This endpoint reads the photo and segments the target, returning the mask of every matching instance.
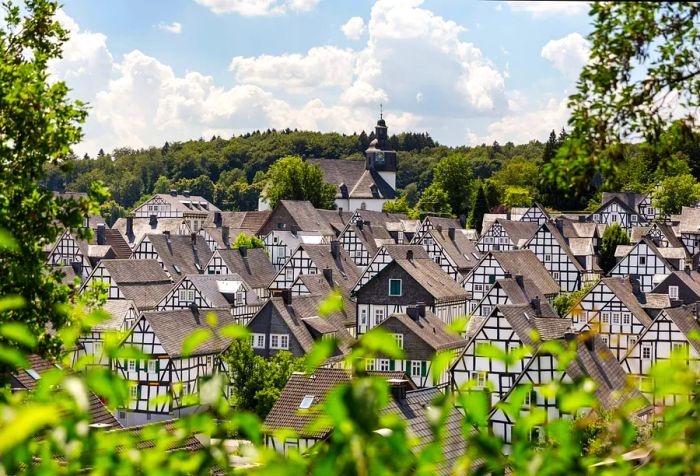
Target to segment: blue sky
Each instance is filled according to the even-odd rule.
[[[110,150],[119,146],[142,147],[215,134],[227,137],[250,130],[273,127],[345,132],[372,128],[381,101],[391,130],[429,131],[437,140],[450,145],[512,140],[517,143],[546,136],[548,130],[563,127],[567,116],[565,98],[573,89],[577,72],[586,59],[588,47],[585,37],[590,28],[586,5],[567,2],[497,2],[442,0],[126,0],[117,1],[67,0],[59,18],[73,33],[63,60],[53,65],[54,76],[67,82],[75,96],[90,103],[91,113],[85,128],[85,139],[77,151],[93,153],[101,147]]]

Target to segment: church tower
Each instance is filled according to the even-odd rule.
[[[375,137],[370,143],[368,148],[365,152],[366,158],[366,169],[377,172],[395,191],[396,189],[397,155],[396,151],[390,149],[388,141],[388,131],[385,120],[383,118],[383,112],[380,112],[380,118],[377,122],[375,129]]]

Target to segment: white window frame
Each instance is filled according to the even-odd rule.
[[[103,349],[103,345],[102,341],[98,341],[100,340],[94,342],[93,347],[93,354],[98,357],[102,356]]]
[[[619,325],[621,321],[621,317],[619,312],[613,312],[612,315],[612,324]]]
[[[292,267],[289,267],[285,269],[285,276],[286,280],[293,280],[294,276],[294,271]]]
[[[394,278],[390,279],[389,280],[389,284],[388,295],[392,297],[401,297],[403,294],[403,290],[402,279]],[[398,281],[400,289],[399,290],[399,294],[393,294],[392,291],[392,283]]]
[[[128,371],[131,372],[135,372],[136,370],[136,361],[133,359],[129,359],[128,362]]]
[[[652,348],[651,344],[642,344],[640,352],[640,358],[643,360],[651,360],[652,356]],[[644,355],[648,352],[648,356]]]
[[[289,334],[270,334],[270,349],[283,350],[289,350]]]
[[[193,289],[180,289],[178,293],[178,297],[180,301],[187,302],[193,302],[195,298],[195,294]]]
[[[472,372],[475,374],[476,388],[485,388],[488,381],[488,375],[486,371],[474,371],[476,372]]]
[[[257,349],[265,349],[266,335],[262,333],[253,333],[251,336],[251,344],[252,348]]]
[[[677,286],[669,286],[668,291],[669,298],[673,300],[678,300],[679,298],[679,287]]]
[[[404,348],[404,334],[394,333],[393,336],[396,341],[398,346],[402,349]]]
[[[376,308],[374,314],[375,320],[375,324],[377,325],[384,321],[386,318],[385,314],[385,310],[382,308]]]
[[[152,359],[149,359],[147,362],[147,369],[148,373],[150,373],[155,374],[157,366],[156,365],[156,360]]]
[[[237,291],[235,295],[235,305],[238,306],[244,306],[245,304],[245,291]]]
[[[420,361],[411,361],[411,377],[413,378],[417,377],[421,378],[422,362]]]
[[[130,386],[130,399],[133,401],[137,401],[138,399],[138,384],[137,384]]]
[[[378,367],[379,371],[386,372],[388,372],[390,368],[390,360],[388,359],[378,359]]]
[[[639,265],[641,266],[645,266],[647,265],[646,256],[639,256]]]
[[[627,312],[623,313],[622,314],[622,323],[625,325],[630,325],[631,323],[631,313]]]
[[[610,313],[608,312],[602,312],[601,315],[601,322],[604,323],[609,324],[610,322]]]
[[[367,323],[367,314],[368,316],[367,310],[366,308],[362,308],[360,311],[360,322],[362,325],[366,325]]]

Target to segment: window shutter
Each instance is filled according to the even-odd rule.
[[[394,371],[395,369],[395,362],[392,358],[389,363],[389,369],[390,371]]]
[[[426,361],[421,361],[421,376],[425,377],[427,373],[427,365]]]
[[[138,372],[140,369],[140,361],[141,363],[140,359],[136,359],[135,362],[135,370]]]
[[[160,359],[156,359],[156,372],[160,372]]]

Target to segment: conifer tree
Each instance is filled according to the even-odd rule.
[[[476,190],[472,208],[469,215],[467,223],[467,227],[471,229],[476,229],[480,234],[482,229],[483,216],[488,212],[490,208],[486,196],[483,185],[479,185]]]

